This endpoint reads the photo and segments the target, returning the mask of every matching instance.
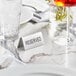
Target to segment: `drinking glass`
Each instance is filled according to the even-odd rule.
[[[70,38],[72,38],[70,37],[70,28],[72,26],[72,21],[71,18],[72,18],[72,15],[70,15],[71,11],[70,8],[76,5],[76,0],[52,0],[53,4],[51,2],[50,5],[56,6],[55,7],[64,8],[65,9],[66,8],[66,11],[68,11],[66,12],[66,19],[65,19],[66,21],[63,22],[63,20],[61,19],[60,14],[62,15],[64,13],[62,13],[64,10],[60,13],[60,11],[59,11],[59,15],[58,16],[55,15],[56,17],[55,18],[57,18],[57,21],[59,19],[61,20],[61,23],[59,22],[58,27],[60,25],[60,27],[58,28],[58,30],[62,30],[59,28],[62,27],[63,29],[64,25],[66,26],[65,28],[66,28],[66,32],[64,34],[66,34],[66,51],[65,51],[65,55],[66,55],[65,59],[66,61],[65,61],[65,65],[68,66],[68,64],[70,64],[71,61],[70,61],[70,59],[75,59],[73,58],[71,56],[69,57],[68,53],[69,54],[69,48],[70,46],[69,46],[71,44]],[[59,35],[59,33],[57,34],[57,32],[56,32],[56,35],[59,35],[59,37],[58,36],[55,36],[56,39],[58,39],[62,36]],[[56,21],[53,23],[53,27],[57,28],[55,26],[57,26],[57,24]],[[63,45],[64,42],[63,40],[60,40],[62,45]],[[59,45],[59,40],[56,41],[58,42]],[[53,7],[53,10],[54,10],[54,7]],[[72,33],[75,34],[71,31]],[[66,23],[65,25],[64,23]],[[52,32],[49,32],[52,33]],[[50,6],[50,7],[52,7]],[[54,25],[56,25],[54,26]],[[60,33],[61,34],[61,32]],[[55,11],[56,12],[56,11]],[[51,15],[52,16],[52,15]],[[51,18],[52,19],[52,18]],[[76,20],[75,20],[76,21]],[[54,28],[53,28],[54,29]],[[54,30],[53,30],[54,31]],[[56,30],[55,30],[56,31]],[[57,38],[58,37],[58,38]],[[55,48],[55,47],[54,48]],[[59,50],[59,49],[58,49]]]
[[[20,19],[21,9],[21,0],[0,0],[0,18],[1,28],[1,32],[5,40],[4,42],[4,46],[9,49],[15,54],[16,54],[16,51],[14,46],[14,42],[18,37],[20,23]]]
[[[75,54],[69,56],[69,52],[70,54],[69,50],[69,46],[70,42],[69,44],[70,40],[70,33],[69,35],[70,31],[70,28],[69,27],[73,25],[71,24],[70,23],[70,19],[69,21],[70,13],[69,15],[70,9],[70,7],[76,6],[76,0],[54,0],[55,4],[58,6],[66,7],[67,11],[67,41],[66,45],[67,43],[66,48],[66,61],[67,59],[66,63],[67,62],[66,66],[71,65],[69,66],[73,66],[73,65],[75,63],[71,61],[74,61],[73,57],[74,59],[74,56],[73,55]],[[71,62],[72,63],[73,63],[72,65]]]
[[[54,64],[58,65],[62,65],[65,66],[65,57],[66,51],[65,53],[66,47],[66,30],[67,32],[66,27],[67,23],[66,22],[66,9],[62,7],[57,6],[52,2],[49,3],[50,7],[50,22],[49,26],[51,26],[47,29],[49,29],[49,34],[50,38],[52,41],[52,45],[51,46],[55,47],[51,49],[53,50],[51,50],[53,55],[55,55],[56,58],[52,59],[54,63]],[[61,17],[65,16],[64,17],[64,18]]]

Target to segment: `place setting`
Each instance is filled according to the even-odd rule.
[[[14,57],[12,56],[14,56],[23,63],[19,56],[17,47],[15,47],[19,44],[15,44],[19,42],[18,40],[20,40],[21,37],[26,36],[35,32],[38,32],[36,31],[37,30],[44,28],[42,27],[44,27],[48,25],[49,19],[48,15],[49,11],[49,6],[45,3],[43,3],[44,6],[43,7],[41,5],[41,4],[39,1],[40,7],[38,7],[37,8],[33,6],[28,4],[28,5],[24,3],[23,5],[23,2],[21,6],[20,7],[21,2],[20,4],[17,0],[17,2],[10,3],[10,4],[6,2],[5,1],[5,6],[3,6],[0,8],[1,10],[0,14],[1,13],[0,17],[1,15],[1,26],[0,24],[1,29],[0,27],[1,31],[0,29],[1,33],[0,38],[1,42],[0,42],[2,50],[3,48],[5,49],[1,52],[1,56],[3,55],[4,57],[8,55],[8,54],[12,54],[9,56],[10,57],[8,58],[13,57],[12,60]],[[3,10],[3,9],[7,7],[7,10]],[[32,29],[29,28],[32,26],[33,26],[33,28],[33,29]],[[10,59],[6,60],[9,61],[10,63]],[[13,5],[10,7],[11,3]],[[45,5],[47,8],[44,8]],[[40,8],[41,6],[43,8],[41,9]],[[19,20],[20,22],[20,27],[19,24]],[[18,39],[18,34],[19,34],[19,38]],[[28,32],[27,30],[28,28],[29,30]],[[35,30],[32,30],[35,29],[35,28],[37,29]],[[23,32],[24,30],[26,31],[24,32]],[[38,3],[37,5],[39,6]],[[4,60],[5,62],[5,59],[3,59]],[[8,64],[10,65],[9,62]],[[9,11],[10,9],[10,13]],[[7,16],[6,14],[7,12]],[[19,19],[20,17],[20,21]],[[20,11],[21,9],[21,12]],[[20,15],[21,14],[21,17]],[[36,25],[33,25],[34,24]],[[8,26],[5,26],[6,25]],[[25,29],[24,28],[25,26]],[[41,36],[41,33],[40,34]],[[15,42],[16,41],[18,42]]]
[[[0,75],[5,76],[13,75],[16,76],[75,76],[76,73],[75,72],[76,62],[75,58],[76,53],[75,48],[76,50],[75,44],[76,46],[76,24],[75,11],[76,7],[70,7],[73,5],[67,4],[63,5],[61,2],[57,2],[53,0],[21,0],[23,1],[19,0],[0,0]],[[16,71],[19,72],[17,75]],[[50,71],[51,69],[51,73]]]

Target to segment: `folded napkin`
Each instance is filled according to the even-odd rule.
[[[61,46],[56,44],[51,41],[52,40],[47,37],[49,36],[46,36],[46,40],[44,45],[28,50],[24,50],[26,51],[21,50],[19,51],[19,55],[23,62],[28,63],[43,63],[54,64],[57,65],[55,64],[60,65],[64,65],[65,63],[65,46]],[[54,47],[54,48],[53,49],[53,47]]]
[[[48,22],[41,22],[36,24],[28,23],[27,23],[21,26],[19,34],[19,37],[21,37],[29,35],[34,33],[38,31],[47,26],[48,26]]]
[[[46,42],[45,43],[45,44],[41,46],[28,50],[22,51],[20,49],[19,55],[23,62],[28,63],[32,63],[34,58],[36,58],[34,57],[39,55],[40,56],[47,56],[51,54],[52,50],[52,45],[51,41],[46,40],[48,41]],[[48,37],[47,36],[47,38],[48,38]]]
[[[19,36],[22,37],[24,36],[25,37],[30,35],[34,33],[38,33],[36,32],[41,31],[43,35],[44,40],[45,40],[43,45],[38,47],[27,50],[23,51],[19,51],[20,58],[25,62],[26,62],[26,63],[30,61],[31,57],[32,57],[37,54],[43,54],[41,55],[46,54],[50,54],[51,53],[51,49],[52,45],[50,40],[49,42],[49,38],[47,34],[47,32],[46,28],[47,30],[46,26],[48,26],[48,22],[42,22],[40,23],[34,24],[28,23],[22,26],[20,30]],[[19,41],[18,39],[15,43],[16,48],[17,47],[18,41]],[[48,44],[49,43],[51,44]],[[50,47],[50,45],[51,45],[51,46]],[[47,51],[47,49],[48,49],[48,50]]]
[[[33,18],[33,13],[32,9],[28,8],[30,7],[22,6],[21,11],[20,24],[23,24],[27,22]]]

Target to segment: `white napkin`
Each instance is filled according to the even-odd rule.
[[[45,1],[37,0],[30,0],[32,1],[28,0],[22,0],[22,4],[34,6],[33,7],[37,8],[37,10],[44,11],[48,8],[49,8],[48,4],[45,3]]]
[[[65,60],[65,54],[64,53],[65,53],[65,47],[64,46],[59,46],[59,45],[55,44],[51,41],[51,39],[49,39],[47,35],[44,36],[46,37],[46,41],[45,41],[45,44],[39,47],[34,48],[29,50],[21,51],[19,52],[19,55],[23,62],[25,62],[25,63],[48,63],[48,64],[56,64],[56,63],[54,63],[54,61],[57,62],[58,65],[61,65],[62,64],[62,65],[66,63],[64,61]],[[53,60],[55,60],[53,61]],[[64,63],[63,62],[64,62]]]
[[[35,24],[29,23],[27,23],[22,26],[21,27],[19,34],[19,37],[27,36],[28,35],[34,33],[47,26],[48,26],[48,22],[43,22]]]
[[[52,50],[52,43],[50,39],[49,41],[49,37],[48,37],[46,29],[42,29],[43,36],[44,40],[44,45],[31,49],[23,51],[19,51],[19,55],[23,62],[24,60],[25,63],[29,63],[33,61],[32,60],[35,55],[39,55],[44,56],[44,53],[46,55],[51,54]]]
[[[30,8],[23,6],[22,5],[21,11],[20,24],[23,24],[27,22],[33,18],[33,12]]]
[[[51,54],[52,50],[52,44],[50,40],[49,43],[47,39],[47,42],[43,45],[39,47],[34,48],[29,50],[21,51],[19,55],[23,62],[28,63],[32,63],[34,58],[36,58],[34,57],[38,55],[41,56],[47,55]],[[48,37],[47,38],[48,40]]]
[[[42,23],[35,24],[35,25],[30,23],[26,24],[26,27],[25,25],[21,28],[19,36],[21,37],[29,35],[35,33],[39,31],[42,31],[43,32],[43,36],[45,41],[45,44],[39,47],[34,48],[29,50],[21,51],[20,54],[21,59],[25,62],[29,62],[32,56],[36,55],[37,54],[42,54],[40,53],[44,54],[42,53],[46,54],[50,54],[51,52],[51,46],[52,48],[51,40],[50,42],[47,34],[46,28],[43,28],[47,26],[48,26],[48,22],[40,22]],[[17,45],[18,41],[14,43],[16,44],[14,45]]]

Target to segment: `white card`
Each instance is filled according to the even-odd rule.
[[[37,33],[24,37],[20,38],[18,48],[20,48],[26,50],[32,49],[42,45],[44,44],[44,39],[42,33],[43,32],[37,32]]]

